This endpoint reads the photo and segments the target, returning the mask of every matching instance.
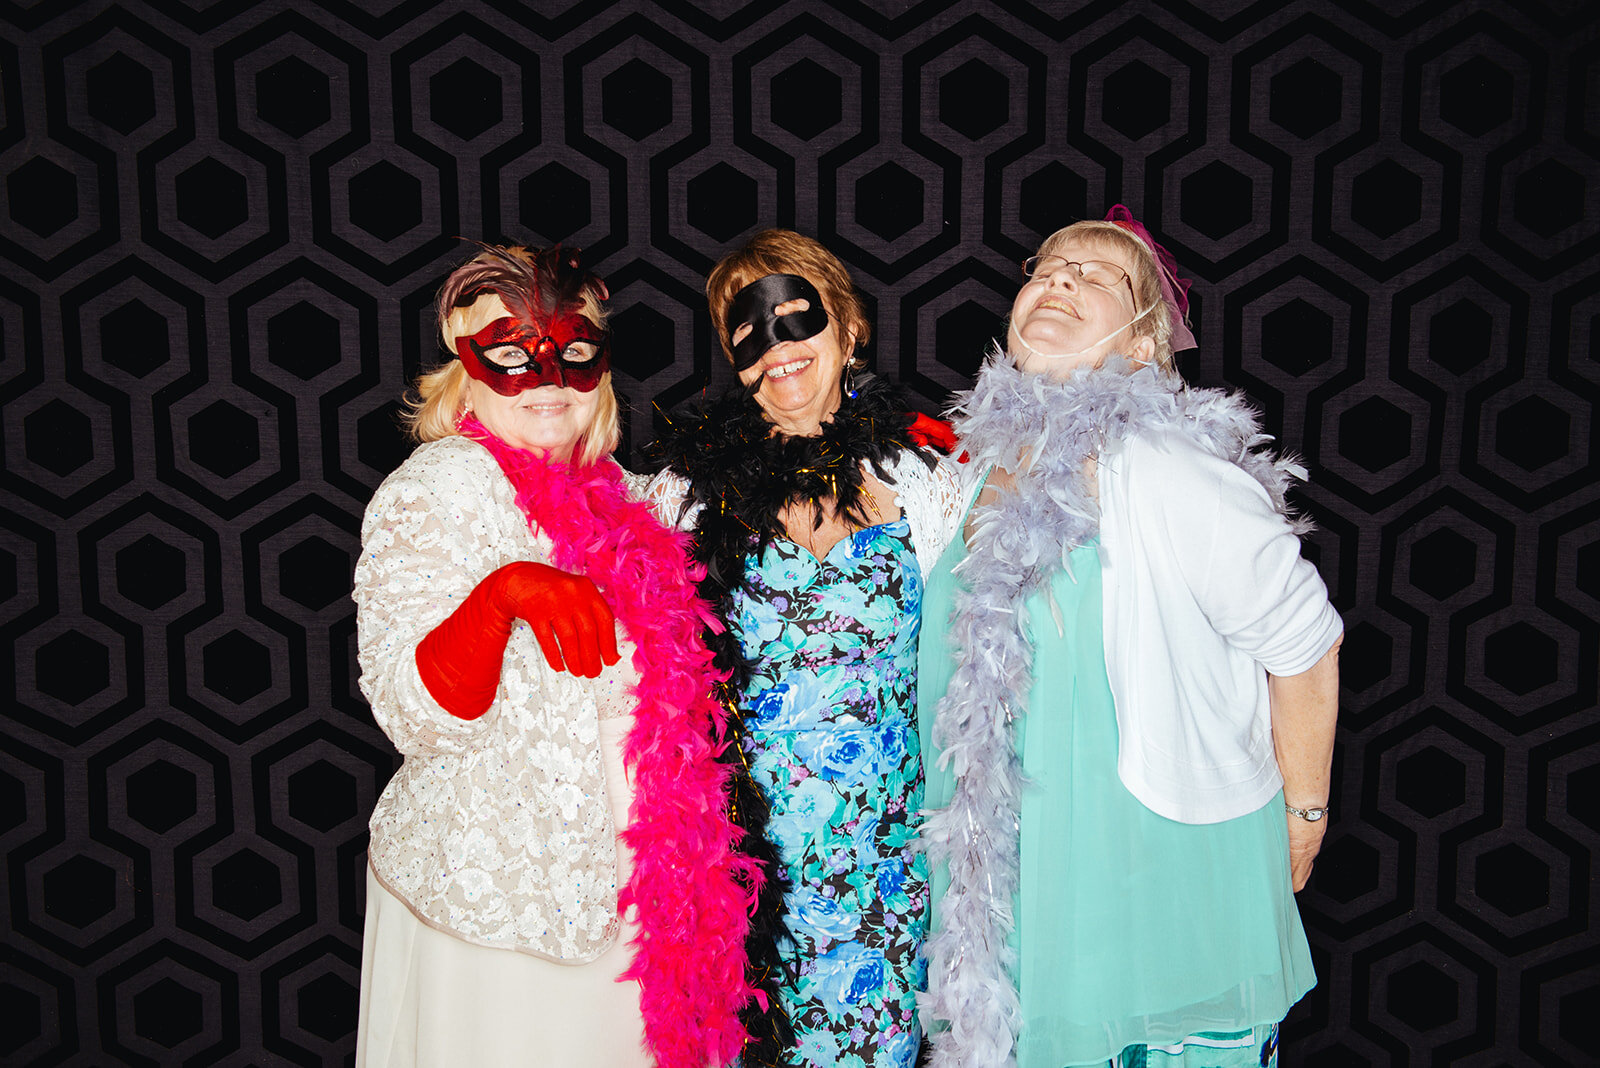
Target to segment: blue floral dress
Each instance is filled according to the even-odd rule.
[[[796,943],[784,950],[789,979],[782,994],[796,1030],[800,1064],[831,1068],[912,1068],[920,1045],[914,994],[925,985],[920,950],[927,929],[927,859],[911,850],[923,797],[923,772],[915,720],[917,647],[923,586],[906,519],[848,534],[820,561],[805,548],[778,537],[758,560],[750,559],[731,614],[754,670],[743,701],[747,711],[745,743],[753,774],[772,805],[769,828],[791,880],[785,916]]]

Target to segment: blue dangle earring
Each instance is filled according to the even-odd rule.
[[[843,387],[845,395],[848,399],[856,399],[858,392],[855,384],[854,375],[853,361],[847,362],[843,382]]]

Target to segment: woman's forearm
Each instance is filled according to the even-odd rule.
[[[1303,809],[1327,807],[1330,799],[1332,756],[1338,708],[1338,640],[1309,670],[1292,676],[1269,676],[1269,691],[1275,752],[1284,781],[1284,795],[1287,805]],[[1305,886],[1326,830],[1327,819],[1311,821],[1286,813],[1289,831],[1291,874],[1296,892]]]

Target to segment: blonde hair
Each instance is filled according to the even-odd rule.
[[[733,363],[733,346],[727,316],[734,295],[753,282],[772,274],[795,274],[805,278],[817,287],[829,318],[841,332],[839,341],[853,346],[847,355],[851,369],[859,370],[866,364],[854,354],[870,339],[871,331],[862,302],[843,263],[815,239],[785,229],[767,229],[754,234],[743,247],[722,257],[707,278],[706,292],[714,329],[726,358]]]
[[[1159,303],[1163,307],[1131,325],[1135,337],[1148,337],[1154,344],[1154,363],[1159,370],[1172,375],[1178,374],[1170,345],[1172,333],[1172,306],[1163,298],[1160,277],[1160,267],[1151,249],[1135,234],[1113,222],[1102,220],[1084,220],[1059,229],[1044,240],[1038,248],[1038,255],[1055,254],[1054,250],[1073,240],[1105,249],[1113,249],[1125,253],[1133,269],[1130,275],[1137,313]]]
[[[483,252],[451,273],[440,290],[436,305],[440,345],[454,357],[454,338],[475,333],[490,322],[507,315],[510,307],[539,307],[538,293],[530,292],[533,284],[524,280],[522,273],[505,271],[509,259],[531,268],[539,255],[519,246],[501,247],[485,246]],[[459,434],[457,423],[468,408],[470,377],[460,359],[453,359],[419,375],[413,393],[403,398],[402,423],[412,438],[421,444]],[[589,465],[610,454],[621,440],[620,405],[613,389],[611,372],[606,371],[596,386],[600,396],[592,419],[574,456],[579,464]],[[596,279],[582,288],[582,314],[599,328],[605,328],[603,283]],[[476,299],[463,303],[476,292]]]

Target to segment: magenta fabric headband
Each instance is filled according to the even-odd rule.
[[[1136,221],[1127,207],[1117,203],[1108,212],[1105,219],[1131,232],[1150,248],[1159,267],[1159,278],[1162,297],[1170,305],[1172,326],[1170,348],[1174,352],[1197,348],[1198,344],[1187,322],[1189,280],[1177,276],[1176,260],[1171,253],[1157,242],[1143,225]]]

